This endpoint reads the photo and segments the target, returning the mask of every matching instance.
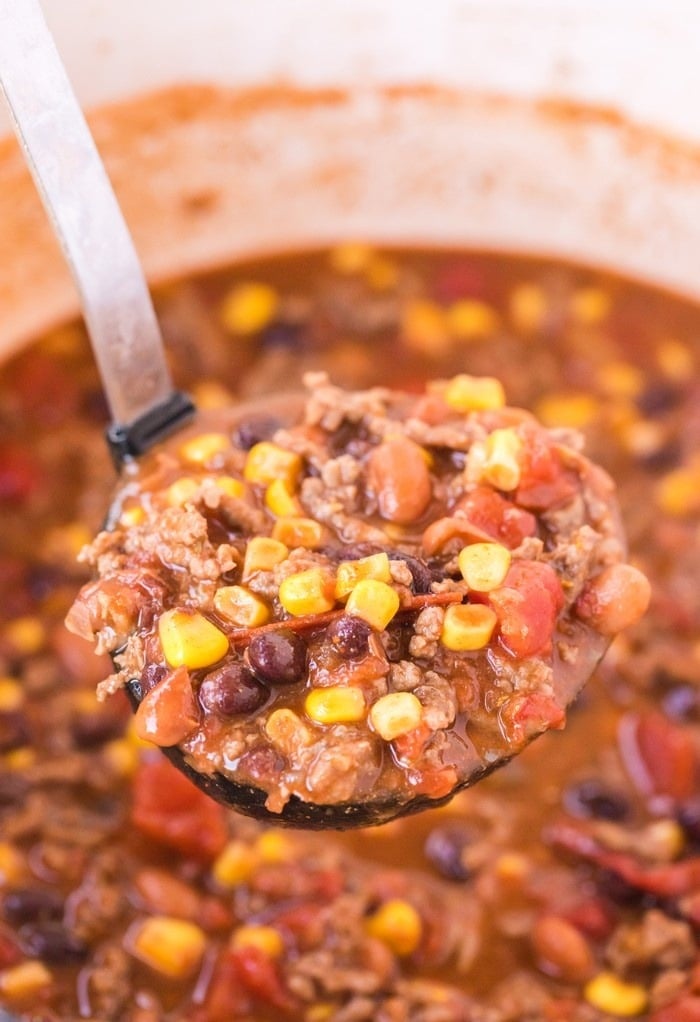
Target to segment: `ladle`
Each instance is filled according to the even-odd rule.
[[[188,397],[173,388],[166,363],[160,331],[144,276],[122,214],[37,0],[0,0],[0,83],[8,101],[25,156],[80,294],[83,313],[112,415],[107,438],[117,468],[147,451],[153,444],[191,418],[195,410]],[[216,774],[210,776],[195,772],[177,746],[162,750],[199,788],[220,802],[251,816],[307,828],[342,828],[375,824],[441,804],[452,795],[436,801],[423,796],[378,798],[360,803],[316,805],[293,796],[279,815],[265,809],[266,792]],[[608,641],[602,637],[582,650],[575,667],[558,662],[554,681],[555,695],[564,708],[578,695],[603,653]],[[467,787],[507,760],[503,757],[479,768],[458,786]],[[133,681],[128,688],[135,707],[142,697],[139,683]],[[282,407],[288,415],[291,406],[285,398]],[[251,410],[241,407],[241,416]]]

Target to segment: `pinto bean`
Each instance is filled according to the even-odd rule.
[[[424,455],[420,447],[412,441],[402,436],[383,442],[372,451],[368,458],[367,475],[368,487],[376,497],[380,514],[385,519],[401,524],[407,524],[420,518],[430,502],[432,495],[432,483]]]
[[[618,563],[607,567],[588,583],[575,605],[576,614],[597,631],[604,635],[614,635],[635,623],[647,610],[651,595],[650,583],[643,573],[629,564]]]
[[[535,922],[531,936],[531,943],[540,969],[547,974],[565,982],[576,983],[584,981],[592,974],[595,964],[591,948],[582,933],[571,923],[560,916],[553,914],[544,914]]]
[[[453,540],[459,540],[461,545],[473,542],[485,542],[492,541],[492,537],[479,527],[471,523],[469,518],[455,516],[439,518],[425,529],[422,539],[422,548],[426,555],[430,557],[442,550]]]

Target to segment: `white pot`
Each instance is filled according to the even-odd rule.
[[[700,111],[699,12],[691,0],[643,3],[620,0],[278,0],[201,0],[140,0],[45,0],[45,10],[94,131],[151,279],[159,280],[240,257],[353,237],[405,244],[462,245],[547,253],[604,265],[692,294],[700,290]],[[13,141],[0,142],[0,351],[8,351],[77,309],[75,294]]]

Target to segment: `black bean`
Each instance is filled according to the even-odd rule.
[[[425,843],[424,852],[427,859],[443,877],[450,880],[463,882],[469,879],[471,875],[471,871],[465,863],[463,857],[464,849],[475,839],[472,831],[468,827],[452,826],[440,826],[431,831]]]
[[[638,408],[647,416],[663,415],[673,409],[679,403],[680,395],[678,388],[672,384],[660,381],[656,381],[648,386],[637,399]]]
[[[8,752],[21,746],[28,744],[30,738],[26,720],[21,711],[8,711],[0,714],[0,753]]]
[[[79,714],[71,723],[71,731],[74,741],[78,747],[85,748],[95,747],[120,736],[124,729],[124,724],[119,715],[114,713],[111,707]]]
[[[262,331],[259,338],[261,347],[269,349],[273,348],[295,350],[302,347],[304,340],[304,329],[303,324],[286,321],[275,321]]]
[[[679,806],[677,813],[678,822],[682,828],[688,839],[696,845],[700,845],[700,796],[696,796],[688,799]]]
[[[388,627],[382,639],[387,658],[390,662],[395,663],[409,658],[409,650],[410,640],[413,634],[413,629],[410,623],[392,622]]]
[[[168,673],[168,669],[164,665],[155,663],[148,663],[141,676],[140,685],[142,695],[144,695],[154,688],[165,678]]]
[[[661,704],[665,712],[674,719],[686,722],[697,721],[700,717],[700,690],[693,684],[689,682],[679,682],[668,687],[664,692],[661,698]]]
[[[270,439],[280,427],[281,423],[276,417],[261,414],[243,419],[236,428],[233,439],[236,446],[244,450],[248,450],[258,443]]]
[[[300,681],[305,676],[307,667],[307,646],[303,638],[289,629],[281,629],[254,636],[248,647],[247,653],[250,666],[255,675],[263,681],[273,684],[290,684]]]
[[[87,957],[88,947],[74,935],[68,932],[60,922],[43,922],[45,923],[29,924],[21,928],[18,935],[22,947],[26,954],[52,964],[68,964],[72,962],[81,962]]]
[[[207,675],[201,683],[199,691],[199,700],[205,710],[223,718],[256,712],[269,698],[269,689],[253,676],[242,663],[234,662],[225,665]]]
[[[404,562],[410,570],[413,580],[411,588],[415,594],[422,594],[430,592],[432,583],[436,580],[436,576],[425,562],[411,555],[398,551],[391,551],[389,555],[390,560],[399,560]]]
[[[360,618],[344,614],[329,625],[326,634],[326,638],[336,652],[341,656],[349,659],[358,658],[368,653],[368,641],[372,631],[371,627]]]
[[[622,821],[629,815],[630,805],[625,795],[618,791],[613,790],[597,779],[591,778],[565,789],[563,800],[565,808],[574,815],[585,818],[594,818],[612,821]]]
[[[5,895],[2,903],[3,915],[8,922],[17,925],[33,922],[60,919],[63,914],[64,908],[63,900],[55,891],[41,888],[16,888]]]

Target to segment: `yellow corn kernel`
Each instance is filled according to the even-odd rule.
[[[635,365],[621,361],[610,361],[602,365],[598,371],[597,376],[599,387],[606,393],[616,397],[634,399],[640,394],[645,385],[645,377],[643,371]]]
[[[193,385],[192,393],[196,407],[201,410],[210,410],[214,411],[230,407],[235,401],[233,394],[225,387],[215,380],[204,380]]]
[[[102,754],[112,772],[117,776],[123,778],[132,777],[136,772],[140,760],[138,748],[126,738],[112,740],[102,747]]]
[[[446,610],[442,627],[441,640],[442,644],[452,651],[468,651],[481,649],[489,643],[497,623],[497,616],[491,608],[480,604],[450,605]]]
[[[612,302],[611,294],[599,287],[590,286],[577,289],[571,297],[570,304],[571,315],[578,323],[588,326],[594,326],[600,324],[609,314]]]
[[[494,332],[499,324],[499,318],[495,310],[489,305],[480,301],[469,299],[461,299],[451,304],[446,313],[447,325],[450,333],[459,340],[468,342],[474,340],[480,339]]]
[[[7,841],[0,841],[0,888],[11,886],[22,880],[26,872],[25,862],[24,858],[16,847]]]
[[[313,741],[313,735],[301,718],[293,709],[282,707],[274,710],[268,717],[264,727],[266,735],[275,748],[285,756],[292,755],[301,747],[309,746]]]
[[[214,480],[215,485],[221,492],[227,496],[240,499],[245,496],[245,485],[241,480],[231,476],[217,476]]]
[[[269,441],[261,441],[253,446],[247,454],[244,470],[244,478],[251,483],[268,486],[277,479],[282,480],[290,492],[294,491],[302,466],[302,458],[296,453],[285,449]]]
[[[359,581],[363,579],[373,579],[387,584],[391,582],[391,575],[389,558],[385,551],[356,560],[346,561],[340,563],[337,570],[335,593],[337,599],[342,599],[350,594]]]
[[[153,969],[169,977],[178,979],[190,976],[198,969],[206,946],[206,936],[202,929],[194,923],[174,917],[158,915],[149,917],[136,926],[130,935],[129,947],[133,955]]]
[[[184,442],[180,447],[178,453],[181,459],[195,465],[206,465],[212,462],[230,448],[230,440],[226,434],[213,432],[196,436]]]
[[[46,637],[45,626],[38,617],[28,615],[19,617],[8,622],[4,629],[4,637],[18,654],[25,656],[29,656],[38,652],[43,647]]]
[[[651,420],[640,419],[631,423],[621,429],[621,438],[626,450],[637,457],[649,457],[661,449],[666,439],[666,432],[661,423]]]
[[[266,537],[252,537],[246,547],[244,558],[242,575],[245,581],[258,571],[269,571],[288,557],[289,551],[285,544],[277,540]]]
[[[241,840],[233,839],[226,845],[212,865],[212,875],[217,884],[224,888],[234,888],[249,881],[253,874],[258,862],[258,856],[250,845]]]
[[[511,293],[509,300],[509,313],[510,319],[515,329],[524,333],[532,333],[544,327],[548,311],[548,301],[545,293],[539,285],[528,283],[524,283],[516,286]]]
[[[669,338],[660,343],[656,352],[657,363],[662,373],[670,379],[680,383],[687,380],[694,374],[695,364],[692,350],[689,346],[673,338]]]
[[[674,517],[681,517],[697,513],[700,509],[700,466],[690,465],[677,468],[663,476],[656,488],[656,502],[663,512]]]
[[[165,497],[168,504],[173,507],[180,507],[192,501],[201,488],[201,482],[189,477],[181,477],[168,486],[165,492]]]
[[[361,242],[348,242],[331,250],[329,258],[332,269],[339,274],[352,275],[364,272],[373,256],[373,249],[368,245]]]
[[[364,693],[358,686],[336,685],[312,689],[308,694],[305,701],[305,711],[309,718],[320,724],[331,724],[356,722],[364,719],[366,710]]]
[[[245,628],[254,628],[269,622],[271,614],[269,608],[263,599],[245,587],[237,585],[220,587],[214,594],[214,607],[219,614],[238,627]]]
[[[408,901],[396,898],[384,902],[366,921],[366,929],[369,934],[383,942],[396,956],[406,956],[412,954],[418,947],[422,937],[423,927],[420,914]]]
[[[4,754],[2,758],[2,763],[6,769],[15,772],[21,772],[30,768],[36,763],[37,757],[36,751],[29,746],[21,746],[10,751]]]
[[[137,726],[135,722],[135,717],[131,717],[127,725],[124,738],[135,751],[137,754],[144,750],[152,750],[155,744],[145,739],[138,733]]]
[[[84,547],[90,543],[93,537],[86,523],[73,521],[49,530],[46,539],[46,551],[51,559],[62,560],[67,557],[76,558]]]
[[[252,282],[235,285],[225,297],[220,309],[220,323],[231,333],[241,335],[249,335],[259,332],[271,322],[276,314],[279,306],[279,297],[275,289],[265,283]]]
[[[265,494],[265,506],[277,517],[302,515],[302,508],[299,499],[290,490],[284,481],[278,478],[272,481],[267,487]]]
[[[189,613],[179,610],[168,610],[161,615],[158,628],[161,645],[167,662],[173,667],[186,666],[189,670],[208,666],[220,660],[226,653],[229,647],[228,639],[218,628],[200,613]]]
[[[16,679],[8,676],[0,676],[0,712],[9,712],[19,709],[24,700],[24,692],[22,687]]]
[[[444,400],[451,409],[463,413],[467,413],[471,411],[496,410],[505,406],[505,394],[502,384],[498,379],[491,377],[474,377],[467,374],[459,374],[447,382],[444,392]]]
[[[308,549],[316,549],[322,544],[324,533],[323,526],[313,519],[302,517],[282,517],[275,522],[272,532],[272,537],[290,548],[302,547]]]
[[[386,292],[396,287],[399,279],[399,271],[395,262],[381,255],[373,255],[369,262],[364,270],[364,278],[371,289],[378,292]]]
[[[395,692],[379,697],[372,706],[369,713],[369,720],[373,729],[383,739],[388,742],[415,729],[420,725],[423,715],[423,707],[418,698],[412,692]]]
[[[523,444],[521,438],[513,428],[500,428],[490,433],[486,439],[485,448],[486,455],[482,470],[482,477],[493,486],[501,490],[510,491],[516,489],[519,484],[521,475],[520,458]]]
[[[304,1022],[330,1022],[336,1012],[336,1005],[326,1002],[320,1002],[309,1007],[304,1014]]]
[[[52,974],[41,961],[30,959],[0,972],[0,993],[10,1000],[22,1000],[30,998],[52,983]]]
[[[599,409],[598,403],[592,395],[577,392],[551,393],[541,399],[536,408],[537,417],[547,427],[567,427],[575,429],[583,429],[594,421]]]
[[[463,548],[458,555],[458,562],[460,571],[470,589],[479,592],[488,592],[500,586],[505,578],[511,563],[511,553],[507,548],[498,543],[485,542],[472,544]]]
[[[279,958],[284,951],[285,946],[283,938],[279,931],[271,925],[240,925],[233,933],[230,940],[230,945],[233,949],[248,948],[255,948],[270,958]]]
[[[332,609],[334,605],[334,579],[322,572],[320,568],[313,568],[289,576],[280,583],[279,594],[279,599],[282,606],[286,611],[294,616],[299,616],[322,613]]]
[[[679,858],[683,852],[686,844],[685,834],[682,827],[674,820],[666,818],[653,821],[645,827],[643,832],[644,848],[648,851],[649,857],[653,857],[655,861],[664,862],[671,862]]]
[[[128,529],[137,527],[143,523],[146,516],[144,508],[138,504],[134,504],[122,510],[119,520],[119,524],[123,527]]]
[[[399,610],[400,600],[398,593],[391,586],[384,582],[372,579],[360,579],[351,592],[346,604],[346,610],[349,615],[356,616],[363,620],[375,630],[379,632],[383,631]]]
[[[273,828],[263,832],[258,838],[255,844],[255,850],[261,862],[268,865],[281,864],[293,860],[296,856],[296,849],[294,843],[286,833],[279,829]]]
[[[642,1014],[648,1006],[648,995],[644,987],[639,984],[625,982],[613,973],[608,971],[603,971],[591,979],[584,988],[584,998],[595,1008],[605,1013],[621,1018],[634,1017]]]
[[[527,878],[531,871],[531,865],[526,856],[517,852],[505,852],[498,856],[494,865],[494,872],[500,882],[505,886],[515,888],[520,887],[523,881]]]
[[[415,299],[407,302],[404,309],[400,328],[403,341],[411,349],[425,355],[442,355],[450,346],[450,338],[444,309],[435,302],[423,299]]]

